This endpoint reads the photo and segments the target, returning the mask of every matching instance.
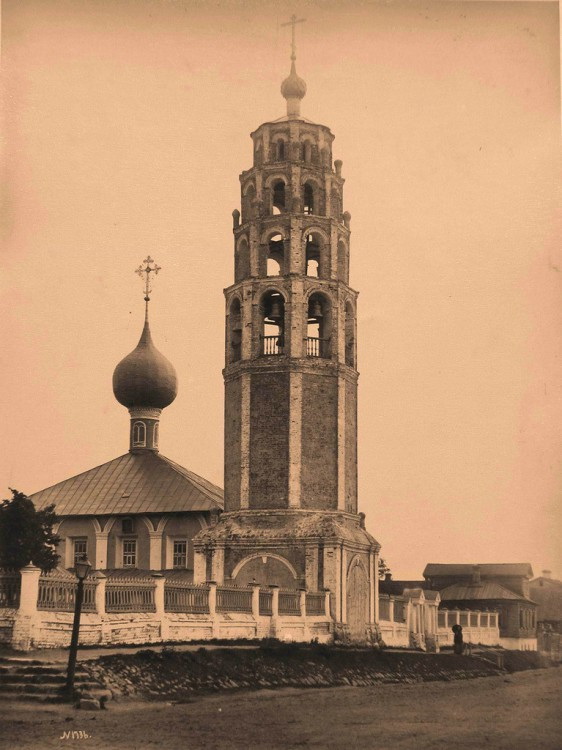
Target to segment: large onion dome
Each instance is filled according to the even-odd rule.
[[[154,347],[147,318],[140,339],[136,348],[117,365],[113,374],[113,389],[116,399],[124,406],[131,408],[149,408],[162,409],[171,404],[177,396],[177,377],[173,365]]]

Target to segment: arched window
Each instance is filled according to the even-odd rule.
[[[146,447],[146,427],[144,422],[138,421],[133,424],[133,447]]]
[[[230,339],[229,362],[235,362],[241,359],[242,325],[242,321],[240,300],[236,297],[231,303],[229,313],[229,335]]]
[[[311,156],[312,150],[310,142],[306,141],[302,143],[301,153],[302,161],[307,162],[311,162]]]
[[[153,446],[154,448],[158,448],[159,440],[159,423],[155,423],[153,429]]]
[[[329,333],[331,325],[330,307],[327,299],[321,293],[313,293],[310,297],[308,303],[307,328],[307,356],[330,358],[330,342]]]
[[[337,190],[333,189],[331,193],[331,216],[337,220],[341,222],[341,215],[342,207],[341,198]]]
[[[345,308],[345,363],[351,367],[355,367],[355,319],[353,307],[351,303],[347,301]]]
[[[286,210],[286,195],[285,184],[282,180],[278,180],[272,184],[272,192],[271,201],[273,214],[278,214]]]
[[[285,142],[281,139],[277,141],[276,148],[276,157],[277,161],[281,161],[285,160],[286,157],[285,152],[286,151],[285,146]]]
[[[326,262],[324,256],[324,245],[323,238],[317,232],[312,232],[306,236],[305,249],[305,272],[307,276],[325,277],[326,273]]]
[[[285,347],[284,335],[285,325],[285,316],[284,299],[280,293],[272,291],[266,294],[263,299],[261,308],[262,314],[263,329],[262,340],[262,355],[279,355],[284,353]]]
[[[260,167],[263,161],[263,151],[262,144],[261,140],[260,140],[256,142],[255,147],[255,165]]]
[[[303,193],[303,211],[305,214],[312,215],[314,212],[314,190],[312,185],[308,182],[304,184]]]
[[[268,246],[267,266],[266,271],[267,276],[278,276],[283,274],[284,258],[284,243],[281,234],[276,234],[270,238]]]

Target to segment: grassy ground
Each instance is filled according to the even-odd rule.
[[[427,748],[511,750],[558,750],[561,745],[560,695],[562,686],[562,669],[554,668],[464,680],[353,687],[245,691],[196,696],[183,703],[143,703],[124,700],[109,704],[109,710],[100,712],[79,711],[63,706],[4,704],[0,720],[0,748],[24,750],[83,746],[108,750],[137,750],[159,746],[172,750],[285,750],[305,747],[334,750],[423,750]],[[83,731],[89,736],[84,739],[64,739],[62,733]]]

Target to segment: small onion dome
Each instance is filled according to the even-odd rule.
[[[177,396],[177,377],[173,365],[157,350],[152,341],[148,320],[146,320],[139,342],[136,348],[117,365],[113,374],[113,390],[116,398],[125,408],[141,407],[162,409],[171,404]]]
[[[304,98],[307,90],[306,82],[297,75],[294,61],[292,61],[290,75],[281,83],[281,90],[282,96],[286,99],[296,99],[300,100]]]

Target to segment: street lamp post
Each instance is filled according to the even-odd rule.
[[[75,572],[78,580],[76,592],[74,617],[68,664],[67,670],[66,687],[66,691],[69,696],[72,696],[74,687],[74,679],[76,664],[79,634],[80,620],[84,588],[84,581],[88,574],[91,568],[91,564],[84,554],[80,559],[75,562]]]

